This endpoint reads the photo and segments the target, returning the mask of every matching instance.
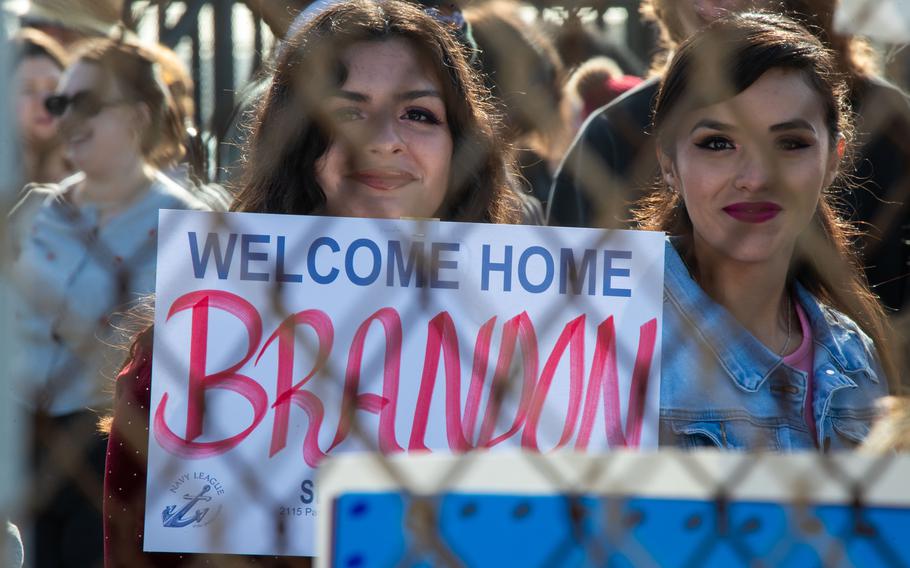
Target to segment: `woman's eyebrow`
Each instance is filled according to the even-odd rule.
[[[803,119],[795,119],[775,124],[769,127],[769,131],[774,132],[793,130],[807,130],[814,133],[816,132],[814,126],[809,122]],[[736,130],[735,126],[711,119],[702,119],[697,122],[690,131],[690,133],[700,128],[705,128],[714,130],[725,131]]]
[[[413,90],[404,92],[398,95],[398,100],[412,100],[427,97],[433,97],[441,99],[443,98],[439,91],[432,89],[427,89],[423,90]]]
[[[714,130],[727,131],[734,130],[734,126],[718,121],[711,119],[700,119],[693,127],[690,131],[690,134],[700,128],[705,128]]]
[[[769,129],[769,131],[774,132],[790,130],[808,130],[815,134],[815,128],[811,123],[803,119],[796,119],[772,125]]]
[[[442,95],[439,91],[432,89],[426,89],[422,90],[413,90],[402,92],[395,97],[401,101],[413,100],[426,97],[430,97],[442,99]],[[362,93],[340,89],[333,92],[331,96],[351,101],[364,103],[369,102],[371,97]]]
[[[357,102],[369,102],[370,97],[362,93],[350,91],[340,89],[330,94],[332,96]]]

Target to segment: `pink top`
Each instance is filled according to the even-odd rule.
[[[813,366],[814,356],[814,345],[812,339],[812,331],[805,313],[800,304],[796,301],[795,306],[799,321],[802,337],[802,341],[796,350],[783,358],[783,362],[793,368],[805,372],[807,375],[804,417],[813,440],[817,442],[817,430],[813,408],[814,388]]]

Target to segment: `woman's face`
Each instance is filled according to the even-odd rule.
[[[346,81],[327,101],[327,115],[333,123],[331,143],[316,165],[317,179],[326,197],[326,214],[341,216],[389,218],[437,216],[447,191],[453,144],[441,88],[436,78],[426,69],[409,43],[399,38],[385,41],[357,43],[348,48],[341,58],[348,71]]]
[[[681,195],[693,226],[695,252],[698,259],[731,260],[744,263],[773,261],[789,262],[797,239],[813,219],[822,190],[830,184],[837,172],[838,152],[831,141],[822,100],[800,72],[772,68],[742,93],[723,102],[687,113],[679,121],[672,157],[661,151],[659,156],[665,181]]]
[[[14,80],[17,90],[17,107],[18,125],[20,133],[26,140],[39,143],[51,141],[57,134],[56,124],[53,117],[49,114],[44,105],[45,99],[54,93],[63,72],[52,59],[42,56],[25,57],[17,67]]]
[[[78,169],[92,175],[104,175],[134,166],[137,160],[142,160],[141,145],[141,129],[148,126],[139,105],[126,101],[113,81],[104,81],[100,68],[95,64],[78,60],[65,73],[58,94],[65,95],[75,101],[68,105],[59,122],[60,130],[67,156]]]

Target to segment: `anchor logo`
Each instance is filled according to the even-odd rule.
[[[178,528],[201,522],[205,515],[209,512],[209,508],[201,509],[197,509],[190,518],[185,518],[198,503],[211,501],[213,497],[205,495],[211,490],[211,485],[205,485],[197,495],[186,494],[182,497],[188,501],[182,508],[175,512],[177,505],[167,506],[162,513],[163,527],[174,527]]]

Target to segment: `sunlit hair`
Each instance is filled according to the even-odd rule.
[[[162,44],[153,44],[148,47],[149,53],[158,65],[161,79],[167,87],[179,116],[184,124],[193,119],[195,108],[193,97],[194,83],[192,76],[184,63],[173,50]]]
[[[656,98],[652,124],[658,147],[673,159],[674,127],[687,112],[729,99],[745,90],[770,69],[783,69],[799,72],[818,95],[823,108],[831,143],[835,145],[841,136],[849,144],[853,132],[844,77],[837,72],[834,53],[796,22],[779,15],[764,13],[747,13],[720,19],[682,44],[670,63]],[[889,327],[883,309],[858,269],[859,261],[851,241],[858,233],[839,215],[833,203],[835,188],[847,186],[846,175],[840,177],[823,192],[813,222],[813,228],[802,233],[791,262],[790,279],[797,280],[822,301],[851,317],[873,339],[890,380],[898,379],[896,355],[890,347]],[[634,216],[641,228],[683,237],[683,255],[692,263],[692,224],[679,193],[662,186],[639,202]]]
[[[161,168],[169,166],[179,161],[184,156],[183,127],[174,103],[162,78],[154,56],[147,48],[129,41],[105,38],[87,40],[79,45],[73,63],[83,62],[95,65],[100,70],[101,84],[97,86],[101,93],[111,85],[115,86],[125,100],[132,103],[145,105],[149,113],[149,123],[142,125],[140,144],[142,154],[149,163]]]
[[[245,152],[245,170],[241,189],[232,207],[236,211],[268,212],[302,214],[319,213],[324,209],[326,198],[316,179],[316,163],[331,143],[332,121],[324,106],[327,96],[344,84],[347,74],[342,58],[349,47],[357,43],[402,39],[412,46],[421,62],[433,73],[441,88],[453,142],[452,163],[446,197],[437,215],[446,220],[501,222],[517,222],[518,210],[507,184],[509,170],[505,145],[497,135],[498,120],[487,101],[483,88],[469,67],[464,49],[447,29],[417,6],[396,0],[372,1],[352,0],[328,7],[291,37],[276,63],[273,78],[254,115]]]

